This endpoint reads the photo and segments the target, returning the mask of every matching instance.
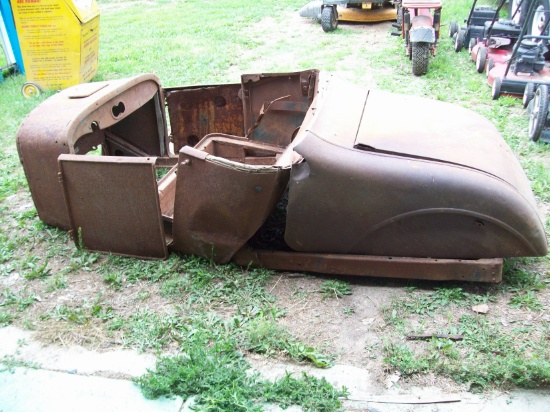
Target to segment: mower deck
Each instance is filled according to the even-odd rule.
[[[351,22],[358,22],[362,23],[390,21],[396,20],[397,16],[397,12],[395,8],[391,7],[386,7],[375,9],[366,9],[346,8],[338,6],[337,8],[338,14],[338,21]]]

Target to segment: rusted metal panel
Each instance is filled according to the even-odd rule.
[[[522,192],[535,205],[530,186],[526,181],[524,173],[516,157],[503,140],[495,126],[489,121],[478,114],[445,102],[411,96],[402,96],[396,101],[395,95],[387,92],[373,90],[368,93],[365,103],[363,119],[358,125],[354,146],[366,150],[376,151],[381,153],[400,154],[415,158],[461,166],[492,175],[507,182]],[[387,109],[390,106],[399,113],[399,121],[392,121]],[[421,111],[410,110],[412,106],[420,107]],[[404,124],[408,132],[402,133]]]
[[[303,252],[331,253],[429,258],[466,259],[545,255],[547,250],[547,241],[527,179],[519,164],[511,159],[506,144],[489,121],[471,112],[437,102],[430,102],[428,111],[416,110],[416,117],[401,129],[395,125],[394,114],[416,107],[423,107],[424,99],[409,97],[393,98],[392,110],[373,110],[373,115],[368,112],[370,96],[354,87],[338,84],[327,93],[319,107],[311,107],[316,114],[296,138],[294,150],[306,160],[292,167],[285,239],[290,248]],[[458,136],[462,123],[469,126],[466,130],[478,128],[477,140],[466,139],[468,146],[464,146]],[[493,163],[484,167],[480,153],[490,147],[494,151],[486,156]],[[433,119],[435,113],[447,121],[441,124]],[[440,127],[436,130],[426,125],[434,121]],[[380,132],[387,123],[391,135]],[[362,147],[356,147],[356,139],[361,139]],[[379,138],[375,131],[379,131],[385,138]]]
[[[282,147],[287,147],[292,141],[299,129],[303,121],[309,105],[303,102],[285,101],[274,101],[263,107],[255,123],[247,132],[246,137],[254,141],[264,142]]]
[[[243,122],[243,104],[239,94],[241,84],[227,84],[229,85],[205,86],[199,86],[180,88],[165,88],[165,96],[169,114],[172,138],[175,153],[179,153],[180,148],[186,145],[194,146],[206,135],[212,133],[222,133],[240,136],[244,136],[245,132]]]
[[[241,79],[244,111],[244,125],[248,139],[284,147],[288,145],[296,133],[296,129],[300,127],[308,107],[312,102],[317,92],[318,70],[310,70],[302,72],[274,74],[243,75]],[[260,127],[257,127],[258,117],[262,114],[263,118]]]
[[[163,110],[159,114],[157,105],[146,105],[153,99],[162,100],[162,94],[157,76],[149,74],[126,79],[100,82],[93,86],[81,85],[66,89],[52,96],[31,112],[23,122],[17,133],[17,147],[37,212],[43,222],[68,230],[70,225],[63,198],[62,188],[58,180],[58,168],[57,159],[60,154],[84,154],[95,147],[104,143],[104,131],[121,122],[137,111],[140,116],[132,116],[132,129],[139,128],[135,123],[145,114],[142,108],[144,106],[162,116],[157,122],[149,121],[149,133],[147,137],[156,143],[148,144],[140,144],[141,148],[146,151],[153,147],[157,148],[150,155],[168,152],[168,139]]]
[[[282,153],[282,149],[256,144],[243,138],[218,136],[206,137],[196,148],[184,147],[180,152],[177,176],[173,230],[173,250],[187,254],[195,254],[223,263],[228,262],[236,251],[249,240],[263,223],[280,197],[288,182],[289,168],[276,166],[276,157]],[[209,152],[217,153],[214,147],[220,143],[232,146],[245,155],[241,157],[235,152],[230,160],[209,154]],[[245,159],[247,153],[252,158],[258,155],[264,158],[264,165],[257,165]],[[268,163],[266,154],[270,154],[273,160]]]
[[[455,260],[393,257],[327,254],[304,253],[280,251],[256,250],[244,247],[235,254],[234,261],[237,265],[260,267],[285,271],[302,271],[335,275],[350,275],[410,279],[471,281],[478,282],[501,282],[503,259]]]
[[[93,251],[98,251],[129,256],[165,259],[168,255],[160,208],[155,175],[155,158],[133,158],[63,155],[59,157],[60,177],[67,206],[73,238],[76,244]]]

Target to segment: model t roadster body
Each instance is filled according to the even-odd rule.
[[[528,180],[515,157],[490,121],[468,110],[445,103],[361,88],[329,76],[320,81],[316,69],[297,73],[243,75],[240,84],[162,88],[154,75],[142,75],[128,79],[79,85],[52,96],[35,109],[20,126],[16,142],[38,215],[47,224],[71,230],[76,243],[91,250],[145,258],[166,258],[171,251],[198,255],[220,262],[232,261],[277,269],[328,273],[413,278],[499,281],[503,257],[546,255],[547,242]],[[159,178],[158,170],[163,168],[169,171]]]

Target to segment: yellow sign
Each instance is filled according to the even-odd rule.
[[[98,65],[99,31],[99,11],[95,0],[11,0],[13,12],[21,48],[27,81],[36,83],[41,89],[48,90],[62,89],[72,85],[89,81],[97,73]]]

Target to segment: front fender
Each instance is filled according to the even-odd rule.
[[[434,43],[436,40],[435,30],[431,27],[416,27],[418,28],[412,27],[409,33],[409,39],[411,43],[419,42]]]

